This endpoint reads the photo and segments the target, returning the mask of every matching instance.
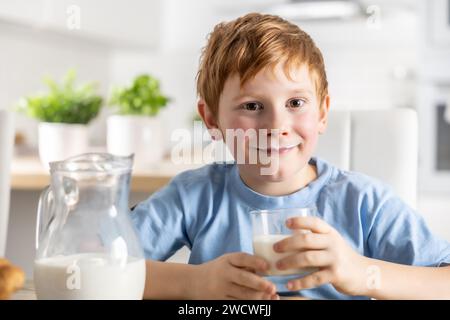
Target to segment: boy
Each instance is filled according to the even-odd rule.
[[[207,127],[215,132],[215,138],[224,138],[236,160],[240,151],[245,161],[232,164],[214,164],[180,174],[165,187],[137,206],[131,215],[146,253],[147,263],[146,298],[228,299],[278,299],[281,291],[297,292],[305,297],[342,299],[371,297],[380,299],[437,298],[450,298],[450,267],[441,265],[450,262],[450,244],[432,235],[421,217],[395,196],[389,188],[362,174],[343,171],[320,159],[312,158],[319,135],[325,131],[330,101],[327,91],[327,81],[322,55],[310,37],[296,26],[278,17],[253,13],[215,27],[203,52],[197,82],[199,96],[198,111]],[[315,266],[318,271],[285,284],[273,283],[258,275],[269,267],[267,262],[252,255],[252,233],[249,211],[253,209],[268,209],[306,207],[317,206],[318,217],[289,218],[286,225],[291,229],[311,230],[311,233],[298,233],[275,244],[274,251],[293,253],[276,264],[280,270]],[[190,264],[162,263],[184,244],[191,249]],[[230,130],[254,130],[265,133],[265,137],[258,136],[256,144],[248,139],[226,138]],[[257,163],[249,161],[252,150],[258,153]],[[264,163],[262,153],[271,159]],[[270,164],[271,170],[263,174]]]

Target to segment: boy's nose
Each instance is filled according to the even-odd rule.
[[[272,128],[274,129],[268,129],[268,134],[266,134],[270,137],[276,135],[280,135],[287,136],[289,131],[286,129]]]
[[[285,136],[289,134],[289,126],[287,117],[282,113],[284,112],[272,112],[268,117],[267,125],[266,127],[268,130],[268,136],[278,135],[283,136],[281,135]]]

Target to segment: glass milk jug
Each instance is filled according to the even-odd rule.
[[[121,157],[105,154],[90,153],[77,156],[63,161],[50,163],[51,184],[41,195],[38,209],[36,239],[36,258],[34,266],[34,282],[38,299],[142,299],[145,281],[145,262],[142,248],[129,217],[128,200],[133,156]]]

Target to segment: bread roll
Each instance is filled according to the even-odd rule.
[[[19,268],[13,265],[7,260],[3,258],[0,258],[0,300],[7,299],[10,297],[12,293],[19,289],[23,286],[25,280],[25,276],[23,271]]]

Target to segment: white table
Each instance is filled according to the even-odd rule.
[[[11,300],[37,300],[34,287],[34,284],[32,280],[27,280],[25,283],[23,288],[14,293],[10,299]]]

